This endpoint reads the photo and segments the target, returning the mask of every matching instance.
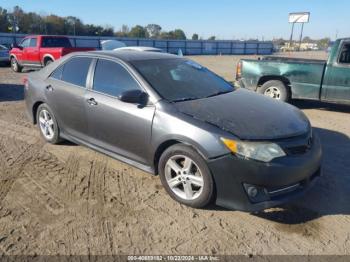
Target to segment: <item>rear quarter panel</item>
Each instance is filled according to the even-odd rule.
[[[27,113],[31,122],[34,123],[35,115],[34,117],[33,111],[34,105],[37,103],[45,103],[46,101],[45,88],[45,83],[41,78],[43,77],[40,77],[40,72],[34,72],[29,74],[27,79],[28,83],[28,84],[24,89],[24,96],[26,107]]]
[[[321,60],[317,62],[313,60],[300,62],[296,61],[283,61],[282,59],[277,61],[263,60],[242,60],[242,78],[248,89],[256,90],[261,83],[261,79],[268,77],[282,77],[288,80],[290,84],[292,94],[292,98],[319,99],[321,85],[326,62]]]

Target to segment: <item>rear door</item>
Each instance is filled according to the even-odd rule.
[[[343,101],[350,101],[350,41],[342,41],[338,54],[334,62],[328,65],[325,73],[322,90],[322,99],[325,100],[342,102]]]
[[[111,60],[103,59],[97,59],[93,78],[92,89],[87,91],[86,96],[86,104],[90,138],[91,143],[111,152],[118,154],[143,164],[147,164],[147,151],[150,143],[152,122],[155,110],[155,105],[149,105],[141,107],[136,104],[127,103],[120,101],[117,97],[124,91],[129,90],[142,89],[142,87],[129,69],[122,64]]]
[[[88,129],[85,108],[85,101],[84,97],[86,92],[86,83],[92,60],[92,58],[84,57],[73,57],[66,62],[54,71],[48,79],[46,89],[45,91],[49,106],[51,107],[58,121],[60,127],[63,132],[80,140],[87,141],[88,134]]]

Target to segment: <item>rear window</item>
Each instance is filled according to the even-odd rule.
[[[340,55],[339,59],[339,63],[346,64],[350,64],[350,43],[347,43],[343,45]]]
[[[52,77],[66,82],[72,84],[82,87],[86,88],[86,84],[87,76],[92,59],[91,58],[83,57],[77,57],[71,59],[67,62],[63,65],[65,66],[59,68],[55,70],[51,76]]]
[[[43,37],[42,40],[42,47],[51,47],[49,48],[56,47],[63,47],[68,48],[72,47],[72,46],[68,38],[64,37]]]
[[[51,75],[50,77],[56,79],[61,80],[64,66],[61,66],[55,70]]]

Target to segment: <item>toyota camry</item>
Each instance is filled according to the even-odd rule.
[[[87,146],[145,171],[159,176],[166,191],[174,200],[192,207],[201,208],[212,202],[227,208],[248,211],[257,211],[281,204],[303,194],[320,175],[322,154],[319,140],[305,115],[294,106],[242,89],[238,89],[206,68],[185,58],[163,53],[125,51],[99,51],[70,54],[39,71],[30,74],[25,82],[25,97],[28,114],[33,124],[37,124],[42,136],[47,142],[56,144],[64,139]]]

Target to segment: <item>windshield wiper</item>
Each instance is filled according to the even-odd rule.
[[[223,94],[229,93],[234,91],[233,90],[229,90],[227,91],[220,91],[212,94],[206,97],[207,98],[220,95]]]
[[[195,97],[189,97],[187,98],[182,98],[170,101],[173,102],[177,103],[175,102],[181,102],[193,100],[199,99],[201,98]]]

